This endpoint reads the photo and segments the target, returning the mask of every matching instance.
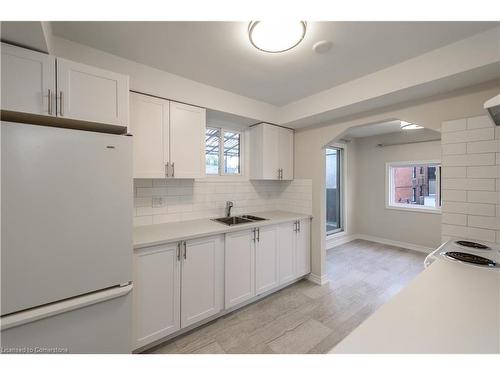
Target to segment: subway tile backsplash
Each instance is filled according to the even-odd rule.
[[[274,210],[282,210],[310,214],[312,210],[312,181],[305,179],[296,179],[292,181],[263,181],[257,180],[251,181],[241,180],[237,181],[190,180],[134,179],[134,225],[137,226],[224,216],[225,201],[234,201],[234,206],[231,213],[236,214]]]
[[[500,186],[498,178],[500,177],[500,127],[495,127],[487,116],[475,117],[444,122],[441,127],[442,135],[442,197],[443,201],[442,214],[442,233],[443,241],[453,237],[460,237],[483,242],[500,242]]]

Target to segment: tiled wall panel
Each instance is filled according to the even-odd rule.
[[[224,215],[225,201],[234,201],[232,213],[237,214],[273,210],[283,210],[310,214],[312,210],[312,180],[274,181],[249,181],[177,180],[167,180],[135,179],[134,184],[134,225],[138,226],[163,223],[167,222],[219,217]]]
[[[444,241],[452,237],[457,237],[486,242],[500,242],[500,127],[495,127],[487,115],[477,117],[444,122],[441,127],[442,135],[442,197],[443,201],[442,212],[442,236]]]

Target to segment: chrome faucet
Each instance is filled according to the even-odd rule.
[[[226,201],[226,205],[225,210],[226,217],[230,217],[231,215],[231,209],[233,206],[233,202],[231,201]]]

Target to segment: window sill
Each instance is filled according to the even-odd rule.
[[[406,211],[421,213],[440,214],[441,214],[441,209],[433,208],[418,208],[409,206],[401,205],[402,206],[396,205],[386,205],[386,209],[388,209]]]

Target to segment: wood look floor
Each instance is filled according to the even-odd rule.
[[[377,309],[410,282],[423,268],[424,254],[399,248],[361,240],[357,240],[327,251],[327,271],[330,283],[324,286],[319,286],[311,282],[304,280],[292,285],[253,304],[231,313],[193,331],[147,351],[151,353],[205,353],[209,354],[226,353],[326,353],[331,349]]]

